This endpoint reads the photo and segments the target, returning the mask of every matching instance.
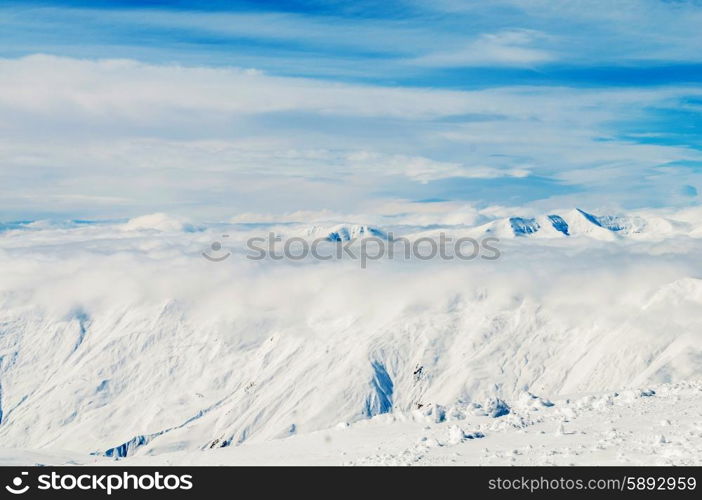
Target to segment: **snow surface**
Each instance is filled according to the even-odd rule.
[[[256,442],[198,452],[186,451],[140,454],[118,461],[109,458],[53,449],[38,451],[0,448],[0,465],[345,465],[681,465],[699,465],[702,452],[702,381],[698,381],[654,386],[647,389],[583,395],[555,400],[548,407],[525,392],[505,416],[492,419],[478,411],[471,413],[449,412],[438,422],[433,408],[381,415],[352,424],[342,422],[331,428],[281,439]]]
[[[702,219],[696,211],[608,216],[573,210],[530,216],[517,215],[475,227],[380,227],[356,222],[193,225],[161,214],[125,221],[94,223],[84,221],[7,223],[0,233],[0,463],[102,463],[125,457],[129,463],[342,463],[354,464],[421,463],[701,463],[699,418],[702,412],[702,280],[699,271]],[[359,237],[392,232],[410,239],[436,234],[440,230],[455,236],[498,235],[502,257],[496,261],[377,261],[362,271],[357,261],[252,261],[244,258],[246,238],[268,233],[323,238],[333,233]],[[215,240],[230,257],[217,264],[201,257]]]

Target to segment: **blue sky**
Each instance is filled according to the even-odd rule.
[[[0,219],[44,217],[111,217],[163,211],[219,220],[240,212],[277,213],[323,209],[346,213],[377,209],[396,201],[443,200],[483,207],[498,205],[544,210],[578,205],[601,210],[696,205],[702,184],[702,1],[470,1],[440,0],[383,2],[218,2],[212,1],[2,2],[0,15]]]

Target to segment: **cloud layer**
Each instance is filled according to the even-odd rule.
[[[485,5],[446,1],[428,5],[403,1],[390,11],[312,4],[307,9],[243,4],[222,12],[185,2],[172,9],[99,8],[86,0],[80,9],[62,2],[9,4],[2,7],[0,69],[0,220],[55,217],[126,217],[157,210],[223,221],[238,213],[289,213],[308,209],[355,213],[358,206],[407,200],[440,200],[477,205],[591,206],[605,209],[695,204],[701,188],[702,71],[698,51],[700,8],[693,2],[609,2],[584,8],[581,3],[524,2],[503,0]]]

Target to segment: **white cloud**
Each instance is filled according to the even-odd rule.
[[[393,200],[373,200],[359,203],[354,212],[346,212],[326,210],[305,210],[283,213],[270,212],[264,213],[241,213],[231,218],[229,222],[238,223],[298,223],[307,224],[320,223],[333,224],[342,223],[369,224],[380,226],[408,225],[413,226],[429,226],[438,224],[453,225],[474,225],[479,222],[494,218],[493,212],[496,207],[481,210],[468,203],[448,201],[418,202],[402,199]],[[503,207],[503,210],[512,214],[519,209]]]
[[[159,211],[186,211],[225,219],[238,211],[257,212],[272,207],[276,213],[326,209],[349,212],[347,206],[379,198],[425,197],[407,192],[408,183],[431,183],[445,179],[527,179],[540,177],[611,193],[622,189],[620,182],[638,177],[659,165],[675,161],[700,161],[700,153],[687,147],[637,143],[617,138],[612,122],[645,118],[645,108],[674,107],[683,98],[702,95],[701,90],[688,87],[631,88],[610,90],[557,87],[509,87],[464,91],[345,84],[301,78],[274,77],[254,70],[156,65],[124,60],[83,60],[32,55],[21,59],[0,59],[0,206],[5,218],[56,212],[84,216],[115,215],[126,216]],[[656,183],[696,184],[679,176],[672,180],[656,179]]]
[[[210,117],[220,115],[283,112],[306,112],[360,116],[387,116],[405,118],[433,117],[470,110],[480,106],[473,95],[453,91],[392,88],[339,84],[309,79],[268,76],[252,69],[191,67],[146,64],[128,60],[82,60],[41,55],[36,55],[18,59],[0,59],[0,107],[11,110],[35,113],[40,116],[64,113],[71,113],[86,117],[109,119],[122,118],[144,123],[156,120],[177,119],[185,113],[208,113]],[[184,115],[194,120],[198,116]]]
[[[554,61],[556,57],[551,51],[533,47],[534,43],[540,39],[547,38],[545,34],[529,30],[507,30],[495,33],[485,34],[457,49],[439,51],[413,59],[412,63],[421,65],[446,67],[465,66],[532,66]]]
[[[535,57],[534,64],[541,62],[539,56],[556,56],[557,60],[565,64],[604,66],[620,65],[622,61],[643,61],[655,64],[664,62],[687,63],[700,61],[702,56],[698,48],[702,40],[699,26],[702,21],[702,10],[696,1],[624,0],[590,0],[586,2],[556,2],[548,0],[496,0],[489,2],[467,2],[460,0],[438,0],[431,2],[415,2],[421,7],[433,12],[438,11],[452,20],[462,20],[466,25],[494,29],[499,26],[510,32],[515,27],[532,32],[549,34],[543,45],[544,54],[521,54],[524,58]],[[519,53],[513,53],[515,63],[519,60]],[[460,60],[461,52],[456,52],[456,60]],[[449,61],[451,53],[447,51],[446,55]],[[470,61],[470,51],[465,55]],[[500,51],[494,55],[499,59]]]
[[[358,151],[347,155],[348,164],[356,171],[371,171],[377,174],[394,175],[403,175],[411,179],[424,183],[435,180],[458,177],[473,179],[493,179],[501,177],[526,177],[531,173],[525,168],[498,168],[481,165],[469,165],[453,162],[445,162],[435,161],[424,157],[400,155],[383,155],[367,151]]]

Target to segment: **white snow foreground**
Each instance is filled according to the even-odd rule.
[[[124,457],[130,463],[464,463],[701,463],[700,435],[702,356],[702,280],[698,278],[702,233],[693,229],[643,238],[606,238],[574,237],[504,239],[499,261],[376,262],[363,271],[355,261],[249,261],[243,255],[245,239],[271,230],[301,234],[305,225],[220,225],[192,227],[160,217],[130,224],[9,225],[0,235],[0,452],[1,463],[99,463]],[[228,259],[215,264],[200,255],[215,240],[224,242],[219,252],[231,252]],[[475,228],[454,227],[455,234],[474,234]],[[598,231],[614,223],[602,217]]]
[[[331,428],[279,439],[255,442],[203,452],[181,451],[158,454],[137,454],[119,461],[101,456],[89,456],[75,452],[47,450],[37,451],[0,448],[0,465],[215,465],[560,465],[699,465],[702,454],[702,381],[658,385],[644,390],[630,390],[556,400],[548,405],[525,392],[506,416],[492,418],[479,411],[446,413],[435,408],[385,414],[351,424],[343,422]]]

